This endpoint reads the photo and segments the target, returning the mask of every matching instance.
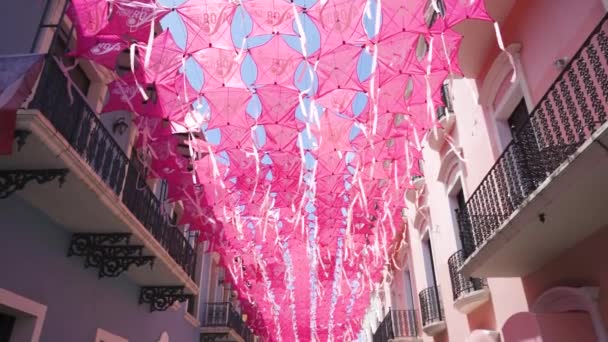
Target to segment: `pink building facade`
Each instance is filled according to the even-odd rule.
[[[465,76],[446,81],[446,108],[440,112],[442,126],[428,135],[424,150],[424,177],[413,181],[417,190],[405,194],[410,207],[404,215],[406,242],[394,255],[394,263],[387,268],[385,284],[379,287],[366,318],[360,339],[379,341],[607,341],[608,303],[608,218],[606,214],[608,189],[608,137],[606,120],[608,83],[608,25],[606,21],[606,2],[601,0],[559,1],[540,0],[514,1],[486,0],[486,6],[499,25],[506,52],[500,49],[493,24],[469,21],[457,28],[464,36],[459,58]]]

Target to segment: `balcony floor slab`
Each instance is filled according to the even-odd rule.
[[[447,327],[445,321],[438,321],[427,324],[425,327],[424,325],[423,329],[424,333],[429,336],[435,336],[440,333],[446,330]]]
[[[460,312],[464,314],[468,314],[472,312],[480,306],[487,302],[490,298],[490,291],[487,287],[482,289],[463,294],[459,298],[454,301],[454,307]]]
[[[71,232],[78,233],[132,233],[131,244],[145,246],[144,254],[155,256],[154,266],[132,267],[125,273],[134,283],[144,286],[184,286],[187,294],[198,294],[198,286],[175,261],[152,235],[126,207],[110,188],[99,177],[40,112],[34,110],[20,111],[17,117],[17,129],[31,131],[26,143],[20,151],[14,151],[12,155],[0,157],[0,169],[49,169],[66,168],[70,170],[63,185],[59,187],[56,181],[40,184],[33,182],[26,185],[24,189],[13,194],[21,197],[33,206],[41,210],[52,220]]]
[[[398,337],[396,338],[388,340],[391,342],[421,342],[423,341],[422,338],[418,337]]]

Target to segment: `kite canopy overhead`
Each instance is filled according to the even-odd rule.
[[[446,78],[460,73],[457,58],[461,36],[451,29],[464,19],[490,20],[481,0],[241,0],[72,0],[68,13],[78,32],[77,48],[71,53],[117,71],[110,85],[105,111],[127,110],[138,115],[139,146],[148,156],[149,174],[169,181],[169,199],[184,203],[185,212],[179,223],[200,231],[227,270],[227,281],[233,285],[249,324],[259,335],[276,341],[354,340],[372,292],[383,277],[384,266],[393,264],[392,251],[403,242],[404,191],[412,186],[411,178],[420,174],[421,145],[426,133],[437,124],[435,110],[443,105],[441,89]]]

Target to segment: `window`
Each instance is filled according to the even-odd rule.
[[[471,225],[469,221],[469,217],[465,214],[467,211],[466,206],[466,202],[463,191],[461,188],[455,196],[457,213],[456,218],[458,230],[458,235],[457,244],[459,242],[458,249],[464,249],[466,254],[471,253],[473,246],[471,245],[473,237],[471,229]]]
[[[521,71],[520,44],[515,43],[506,47],[506,52],[500,53],[495,59],[489,69],[479,90],[479,102],[487,113],[491,114],[494,120],[489,120],[488,133],[493,137],[490,141],[493,154],[498,157],[512,140],[514,130],[527,120],[528,114],[527,110],[531,104],[529,88],[524,75]],[[511,82],[514,72],[512,60],[514,62],[516,75],[515,82]],[[518,126],[513,130],[512,125]]]
[[[465,210],[466,210],[466,202],[462,188],[457,194],[456,197],[458,210],[461,212]]]
[[[432,287],[436,286],[436,273],[435,275],[433,256],[432,247],[430,237],[427,236],[422,242],[423,255],[425,268],[425,273],[428,287]]]
[[[187,300],[187,311],[190,315],[194,317],[196,316],[195,311],[195,305],[197,297],[196,296],[192,298]]]
[[[512,135],[514,136],[516,132],[517,132],[525,125],[529,118],[529,113],[525,101],[522,99],[518,104],[513,112],[507,121],[508,121],[509,127]]]
[[[16,317],[8,314],[0,313],[0,342],[8,342],[10,341],[14,326],[16,321]]]
[[[409,270],[405,270],[404,274],[405,292],[405,303],[406,307],[405,308],[409,310],[414,309],[414,300],[412,284],[411,275]]]

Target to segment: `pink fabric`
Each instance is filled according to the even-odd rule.
[[[187,27],[186,48],[187,53],[193,53],[203,49],[213,47],[225,49],[230,49],[234,47],[230,38],[230,22],[236,8],[235,3],[229,1],[217,0],[187,0],[176,9],[178,13]]]
[[[99,36],[87,37],[83,37],[79,39],[79,43],[76,50],[71,55],[92,60],[98,64],[102,65],[111,70],[116,68],[118,56],[122,53],[127,53],[129,46],[128,42],[117,36],[107,36],[97,35]]]
[[[339,0],[331,1],[321,2],[312,7],[308,12],[313,19],[317,23],[317,27],[321,32],[321,49],[323,53],[333,50],[339,46],[345,44],[357,44],[365,41],[365,33],[361,24],[361,20],[365,6],[365,1],[359,0]]]
[[[294,81],[294,73],[299,63],[304,60],[304,57],[290,47],[289,47],[280,34],[275,34],[269,42],[259,47],[254,48],[249,51],[258,68],[257,84],[272,84],[295,88]]]
[[[67,14],[76,25],[77,32],[79,36],[111,35],[118,36],[128,41],[134,40],[139,41],[145,41],[149,35],[150,29],[150,25],[158,22],[167,11],[163,8],[156,7],[153,0],[138,0],[140,6],[128,0],[101,1],[93,0],[72,0],[70,4]]]
[[[358,83],[356,72],[356,61],[361,51],[361,47],[348,44],[341,44],[333,50],[328,52],[318,59],[319,63],[317,70],[319,77],[319,90],[318,92],[320,96],[325,95],[329,90],[340,89],[363,90],[362,86]],[[346,64],[345,61],[352,61]]]
[[[292,27],[294,15],[293,6],[291,3],[284,0],[272,0],[264,2],[254,1],[249,1],[242,3],[253,20],[253,28],[250,34],[252,36],[256,36],[271,33],[285,33],[292,34],[294,33]]]
[[[74,24],[76,28],[79,37],[89,37],[97,35],[100,31],[108,25],[109,21],[109,3],[103,1],[91,0],[76,0],[70,2],[67,12],[67,14]]]
[[[131,0],[117,0],[119,1],[108,2],[110,8],[108,18],[108,23],[100,32],[100,34],[109,35],[118,35],[128,40],[147,41],[149,36],[152,24],[156,24],[166,12],[167,10],[154,6],[154,0],[137,0],[147,6],[136,6]]]
[[[208,77],[205,77],[205,87],[208,89],[222,87],[227,87],[246,88],[240,77],[240,65],[242,61],[242,56],[238,55],[236,51],[232,50],[216,48],[207,48],[198,52],[193,55],[194,59],[201,65]]]
[[[185,210],[179,224],[188,224],[210,243],[210,250],[221,255],[221,262],[248,318],[247,324],[268,341],[355,340],[373,288],[382,278],[382,269],[390,260],[396,240],[402,236],[401,210],[405,206],[403,192],[412,187],[412,176],[422,175],[419,166],[423,138],[437,123],[435,109],[442,104],[441,86],[450,73],[460,74],[457,55],[462,38],[452,27],[467,18],[491,21],[481,0],[443,0],[443,13],[434,13],[427,0],[383,1],[377,13],[366,0],[302,1],[297,5],[285,0],[187,0],[173,8],[165,8],[151,0],[123,1],[72,0],[68,14],[76,26],[78,46],[72,54],[114,70],[119,53],[134,54],[134,67],[108,83],[108,99],[103,111],[127,110],[135,113],[139,134],[136,146],[151,157],[146,159],[149,177],[166,179],[169,183],[168,200],[182,202]],[[156,33],[150,45],[150,32],[170,10],[186,30],[182,38],[181,26]],[[201,90],[193,87],[190,67],[196,68],[205,80]],[[369,22],[380,18],[378,34],[365,31],[363,22]],[[233,41],[240,31],[245,41]],[[313,78],[316,83],[302,85]]]
[[[289,128],[294,129],[303,128],[303,123],[295,119],[295,112],[296,108],[299,104],[298,97],[298,91],[288,88],[275,85],[269,85],[260,88],[256,91],[262,104],[262,114],[257,121],[258,124],[271,124],[280,125]]]

